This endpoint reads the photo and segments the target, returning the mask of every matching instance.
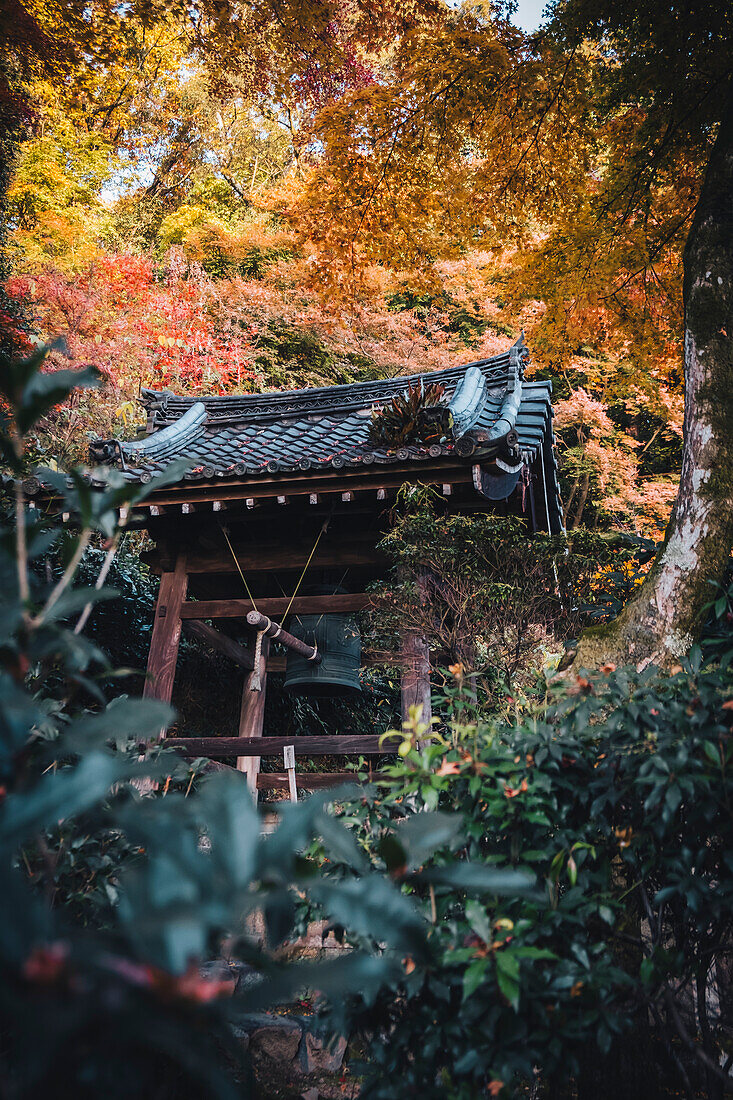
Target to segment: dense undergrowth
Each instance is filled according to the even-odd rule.
[[[697,648],[673,674],[608,668],[600,675],[579,678],[511,721],[494,720],[479,712],[461,672],[436,709],[440,719],[432,737],[414,719],[403,754],[382,779],[340,809],[372,866],[400,881],[411,862],[391,837],[396,821],[406,827],[426,810],[441,810],[455,832],[451,841],[406,889],[432,925],[428,960],[407,960],[400,982],[383,991],[373,1007],[355,1013],[351,1022],[371,1036],[364,1097],[387,1098],[398,1074],[406,1092],[466,1098],[487,1094],[521,1094],[521,1083],[541,1085],[540,1095],[591,1097],[723,1096],[730,1088],[732,991],[733,793],[731,595],[721,594],[721,620],[728,634],[705,653]],[[462,893],[442,877],[461,869],[464,859],[526,873],[535,887],[513,897],[486,899],[465,870]],[[350,873],[330,861],[325,873],[338,879]]]
[[[88,602],[99,602],[98,638],[114,632],[114,591],[73,584],[90,532],[114,541],[117,508],[135,492],[112,471],[105,490],[92,493],[77,472],[67,478],[48,470],[78,533],[25,505],[23,435],[79,378],[39,373],[40,358],[3,367],[0,382],[10,411],[1,440],[11,476],[0,549],[3,606],[0,687],[1,776],[0,843],[3,908],[0,1070],[8,1097],[111,1095],[229,1097],[254,1095],[246,1058],[232,1039],[232,1025],[247,1012],[317,990],[325,1027],[351,1031],[366,1051],[361,1095],[387,1099],[413,1092],[465,1100],[480,1096],[629,1097],[725,1095],[730,1067],[733,697],[730,592],[715,592],[706,642],[670,673],[609,668],[497,711],[456,662],[430,731],[414,713],[397,756],[380,782],[284,808],[276,833],[264,838],[245,786],[235,774],[198,779],[171,751],[139,748],[173,717],[161,704],[119,694],[104,702],[115,675],[101,648],[76,624]],[[324,915],[354,949],[336,963],[284,963],[272,949],[296,936],[308,914]],[[135,658],[150,582],[128,579],[129,638],[117,639],[123,659]],[[225,939],[249,977],[243,986],[202,974],[198,966],[220,952]],[[252,937],[244,918],[256,909],[264,913],[265,942]],[[66,565],[63,573],[44,567],[57,546]],[[137,572],[122,556],[117,577]]]

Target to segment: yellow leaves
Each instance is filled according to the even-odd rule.
[[[115,411],[115,417],[122,420],[125,427],[136,422],[137,418],[137,410],[136,405],[132,400],[127,400],[120,404]]]

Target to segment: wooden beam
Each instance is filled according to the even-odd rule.
[[[262,475],[248,481],[220,480],[212,482],[185,483],[160,490],[135,508],[146,509],[151,505],[218,500],[225,501],[245,499],[253,507],[256,499],[276,497],[280,495],[296,496],[351,491],[398,488],[407,481],[418,479],[424,484],[472,484],[471,461],[466,459],[466,463],[444,464],[394,464],[387,468],[380,466],[313,472],[299,476],[287,473],[276,475]]]
[[[255,546],[235,547],[237,559],[244,574],[267,572],[289,569],[302,569],[312,549],[312,544],[297,544],[293,546],[267,542]],[[380,566],[388,564],[386,556],[375,549],[378,535],[363,538],[338,545],[319,545],[312,559],[313,568],[323,567]],[[208,552],[204,550],[192,551],[187,556],[188,575],[230,573],[237,572],[235,563],[228,548],[218,548]],[[143,559],[153,571],[163,571],[170,563],[170,559],[158,550],[145,553]]]
[[[431,727],[432,712],[431,704],[430,665],[430,650],[425,638],[416,632],[406,632],[402,639],[401,713],[403,725],[410,720],[410,707],[416,706],[421,708],[420,722],[427,723],[429,731]],[[427,602],[424,579],[418,573],[417,584],[421,602],[424,606]]]
[[[263,731],[267,674],[267,661],[270,645],[269,637],[264,636],[261,641],[261,649],[259,673],[259,690],[254,690],[254,671],[245,676],[240,713],[239,732],[240,736],[248,739],[261,740]],[[246,775],[249,788],[256,801],[257,795],[257,777],[260,767],[260,755],[237,754],[237,768]]]
[[[170,702],[172,694],[181,630],[181,612],[187,589],[186,556],[180,555],[176,563],[175,570],[162,575],[159,590],[148,657],[146,682],[143,691],[144,697]]]
[[[362,667],[371,667],[398,666],[401,659],[399,655],[372,654],[362,651],[361,662]],[[286,671],[287,663],[287,655],[269,653],[267,666],[268,674],[281,674]],[[242,664],[239,666],[249,670],[251,666]],[[183,626],[186,630],[187,623],[196,620],[186,620]],[[246,654],[250,652],[245,649]]]
[[[401,711],[403,724],[409,720],[411,706],[422,706],[421,721],[430,724],[432,715],[431,704],[429,649],[424,639],[418,635],[410,633],[405,635],[402,649],[403,668],[401,684]]]
[[[182,604],[180,614],[183,619],[233,618],[246,618],[247,613],[252,610],[257,610],[271,618],[283,615],[291,602],[287,597],[260,598],[256,609],[249,599],[229,599],[194,601],[187,601]],[[296,597],[292,602],[291,614],[322,614],[355,612],[364,610],[372,605],[373,596],[364,593]]]
[[[230,659],[249,672],[253,669],[253,655],[251,651],[210,626],[198,620],[187,620],[185,625],[186,633],[196,638]]]
[[[397,739],[386,739],[382,742],[379,735],[328,735],[276,736],[204,737],[171,738],[165,743],[188,757],[249,757],[255,755],[279,755],[287,745],[292,745],[297,756],[309,757],[331,755],[381,755],[396,751]]]
[[[344,783],[357,783],[354,772],[314,773],[299,772],[297,778],[299,787],[306,790],[323,789],[339,786]],[[257,790],[270,790],[289,789],[289,778],[287,773],[269,773],[260,772],[257,778]]]
[[[288,777],[290,799],[291,803],[297,803],[298,799],[297,785],[295,769],[295,755],[293,745],[284,746],[283,752],[284,764]]]

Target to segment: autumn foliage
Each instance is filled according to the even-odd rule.
[[[611,206],[601,232],[597,209],[635,151],[646,108],[632,104],[597,123],[605,63],[596,49],[561,50],[547,37],[528,37],[486,8],[400,1],[384,5],[293,3],[275,8],[263,0],[236,23],[228,4],[201,3],[197,22],[184,4],[143,4],[126,18],[104,3],[80,40],[88,60],[61,46],[64,26],[77,30],[74,6],[30,9],[46,53],[22,79],[12,65],[22,48],[11,34],[0,45],[28,118],[3,149],[13,167],[5,192],[8,308],[32,342],[62,335],[73,360],[97,363],[108,382],[104,394],[82,410],[90,428],[107,433],[129,431],[140,420],[135,400],[142,386],[211,394],[321,384],[443,367],[496,353],[525,328],[535,374],[553,379],[567,525],[614,526],[648,534],[663,528],[675,491],[681,449],[682,383],[680,368],[681,249],[685,225],[699,189],[701,161],[690,148],[655,174],[646,217],[625,218]]]

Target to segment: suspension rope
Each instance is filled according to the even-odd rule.
[[[295,598],[316,551],[321,538],[328,528],[335,507],[335,503],[329,514],[324,521],[314,543],[313,547],[301,573],[283,616],[282,617],[283,621],[287,618]]]
[[[257,632],[256,636],[253,663],[253,670],[249,682],[249,690],[253,692],[261,692],[261,672],[260,668],[261,662],[261,658],[262,640],[266,630],[262,630]]]
[[[229,537],[227,529],[224,525],[220,524],[220,527],[223,533],[234,561],[246,591],[248,597],[253,606],[253,610],[257,610],[256,603],[248,585],[246,578],[242,570]]]
[[[335,503],[320,529],[308,558],[304,566],[277,630],[272,638],[277,638],[282,629],[282,623],[287,617],[322,537],[328,528],[335,507]],[[268,618],[268,627],[256,634],[253,668],[249,683],[250,691],[260,692],[261,688],[261,674],[260,670],[262,641],[267,629],[272,625]],[[257,610],[256,604],[229,537],[227,529],[224,525],[219,524],[250,601],[255,611]],[[310,660],[315,660],[317,656],[317,644],[314,653]]]

